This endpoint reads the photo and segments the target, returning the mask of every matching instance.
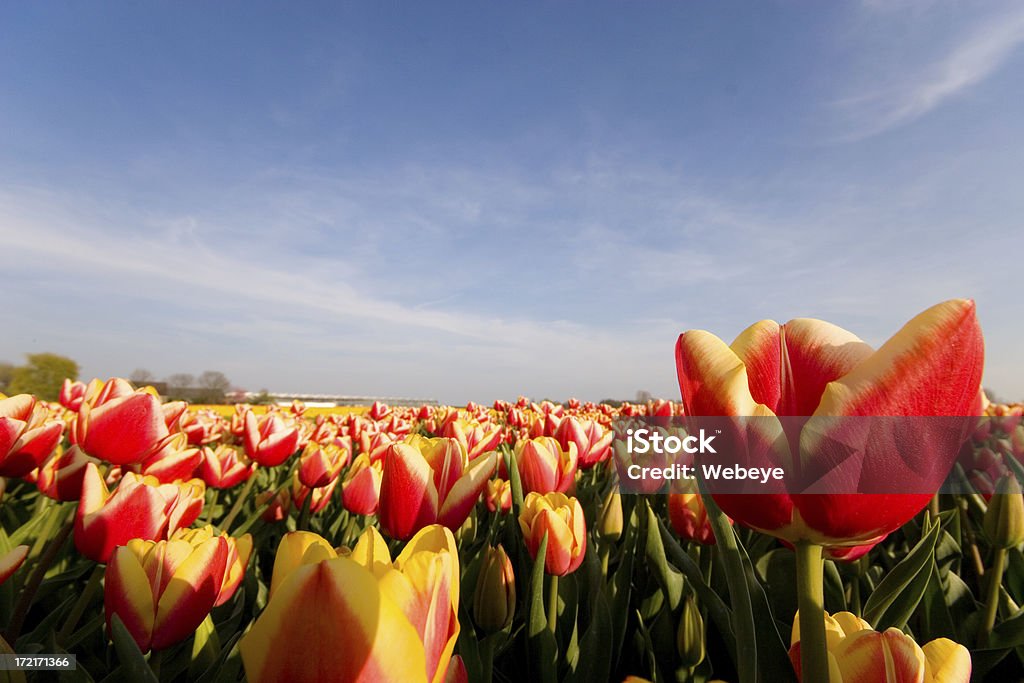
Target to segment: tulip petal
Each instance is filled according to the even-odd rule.
[[[490,453],[471,462],[469,467],[461,478],[457,480],[445,499],[438,514],[438,522],[452,530],[458,529],[466,520],[469,514],[479,499],[481,494],[497,465],[497,453]]]
[[[335,550],[325,539],[316,533],[303,531],[288,532],[282,537],[276,553],[269,594],[272,599],[278,587],[284,582],[288,575],[303,565],[316,563],[337,557]]]
[[[415,447],[399,442],[388,447],[384,460],[380,501],[378,512],[381,526],[393,538],[405,540],[409,538],[418,530],[436,520],[438,505],[438,492],[434,483],[434,473],[427,461]]]
[[[4,583],[11,576],[19,569],[24,562],[31,548],[27,545],[19,545],[0,557],[0,584]]]
[[[415,629],[393,600],[382,593],[375,578],[356,562],[341,557],[311,565],[299,567],[283,582],[263,613],[239,643],[248,680],[253,683],[317,683],[321,681],[356,681],[364,683],[375,681],[427,681],[423,646]]]
[[[828,322],[814,319],[795,319],[783,325],[767,320],[756,323],[740,334],[730,347],[745,365],[751,394],[754,400],[765,405],[777,415],[798,416],[812,415],[827,384],[847,374],[872,353],[871,347],[849,332]]]
[[[392,567],[390,552],[384,539],[376,528],[371,526],[367,528],[359,538],[349,558],[367,569],[378,578],[384,576]]]
[[[89,454],[115,464],[122,465],[141,461],[153,451],[155,445],[169,435],[159,401],[148,393],[133,393],[110,401],[92,409],[88,418],[88,428],[85,440],[80,446]]]
[[[118,615],[142,652],[149,651],[156,614],[156,609],[149,579],[135,552],[130,547],[119,547],[113,553],[106,571],[104,584],[104,597],[106,621],[109,627],[113,613]]]
[[[160,649],[185,638],[197,628],[210,612],[220,592],[227,556],[227,541],[221,537],[215,537],[190,550],[189,555],[176,569],[159,598],[152,644],[153,649]]]
[[[931,683],[962,683],[971,679],[972,665],[970,653],[964,646],[945,638],[939,638],[928,643],[922,647],[926,661],[926,671],[925,680]]]
[[[890,416],[913,415],[963,416],[975,414],[983,367],[984,343],[972,300],[951,300],[929,308],[912,319],[874,354],[840,379],[827,385],[815,415],[871,415]]]

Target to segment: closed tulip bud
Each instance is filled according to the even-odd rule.
[[[342,503],[346,510],[355,514],[364,515],[376,514],[378,507],[381,487],[382,467],[380,461],[371,462],[367,454],[361,454],[353,462],[347,473],[342,486]]]
[[[996,485],[996,492],[989,501],[983,521],[983,528],[986,536],[993,546],[1004,549],[1014,547],[1024,542],[1024,497],[1020,486],[1013,474],[1009,473],[1000,478]]]
[[[190,636],[207,616],[213,607],[226,601],[233,593],[241,579],[240,555],[244,554],[247,562],[251,541],[249,537],[237,540],[243,547],[241,554],[236,546],[236,540],[224,535],[214,536],[211,527],[176,536],[168,541],[131,540],[114,550],[106,571],[104,596],[106,619],[109,628],[112,616],[118,615],[142,652],[163,649]]]
[[[476,584],[473,605],[473,615],[476,625],[485,633],[490,634],[504,629],[510,625],[514,615],[516,604],[515,578],[512,565],[501,544],[496,547],[489,547],[485,552]]]
[[[510,511],[512,507],[512,495],[510,482],[499,478],[499,479],[488,480],[486,493],[485,497],[488,510],[492,513],[500,512],[505,513]]]
[[[583,561],[586,549],[587,531],[583,510],[578,500],[557,492],[542,494],[533,492],[526,497],[518,520],[527,548],[535,561],[543,538],[547,536],[545,571],[550,575],[564,576],[575,571]]]
[[[683,604],[682,612],[677,632],[677,651],[684,667],[691,668],[698,666],[703,660],[705,656],[705,631],[703,618],[692,596],[688,596]]]
[[[623,514],[620,494],[614,488],[605,499],[603,504],[600,522],[598,528],[599,535],[603,538],[614,540],[619,538],[623,529]]]
[[[671,493],[669,497],[668,509],[670,521],[674,531],[683,539],[706,545],[714,545],[716,541],[708,518],[706,509],[699,494],[693,493]]]

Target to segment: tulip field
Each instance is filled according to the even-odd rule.
[[[921,312],[876,350],[839,327],[813,319],[755,323],[730,344],[703,330],[682,333],[665,371],[677,375],[681,399],[622,405],[497,400],[491,405],[392,407],[379,402],[356,410],[307,412],[303,405],[218,409],[162,401],[155,391],[118,378],[65,383],[58,403],[23,394],[0,398],[0,656],[0,678],[15,681],[432,681],[693,681],[834,683],[1024,681],[1024,406],[990,403],[981,390],[984,344],[972,302],[955,299]],[[808,492],[716,493],[700,482],[679,481],[642,495],[620,491],[626,425],[657,418],[814,416],[962,416],[971,427],[957,438],[926,433],[930,460],[948,478],[946,487],[891,493]],[[779,432],[786,458],[808,468],[818,455],[805,437]]]

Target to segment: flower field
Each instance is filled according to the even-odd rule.
[[[1024,680],[1024,498],[1017,480],[1024,475],[1024,406],[991,404],[980,389],[984,346],[971,301],[949,301],[922,312],[876,350],[836,326],[816,320],[755,323],[730,344],[705,331],[687,331],[677,340],[675,364],[682,400],[620,405],[497,400],[491,405],[392,407],[307,411],[303,405],[218,408],[160,401],[154,390],[117,379],[65,383],[58,403],[23,394],[0,399],[0,623],[3,653],[20,657],[75,655],[77,665],[59,670],[0,670],[9,680],[116,681],[622,681],[842,682]],[[625,425],[654,417],[811,416],[969,416],[971,428],[958,438],[925,434],[933,460],[961,484],[952,492],[862,493],[715,494],[684,484],[646,495],[620,493],[617,461],[623,457]],[[817,456],[800,434],[777,438],[805,464]]]

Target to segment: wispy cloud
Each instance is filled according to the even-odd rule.
[[[886,62],[887,71],[896,71],[881,88],[866,91],[842,98],[836,104],[847,118],[853,130],[843,138],[850,141],[864,139],[919,119],[943,104],[960,96],[991,76],[1009,59],[1024,40],[1024,7],[1016,2],[1010,9],[991,17],[962,36],[953,39],[943,52],[920,66],[901,67],[898,63]],[[935,3],[908,5],[914,18],[935,7]],[[934,49],[930,43],[924,49]],[[873,48],[873,42],[865,41]]]

